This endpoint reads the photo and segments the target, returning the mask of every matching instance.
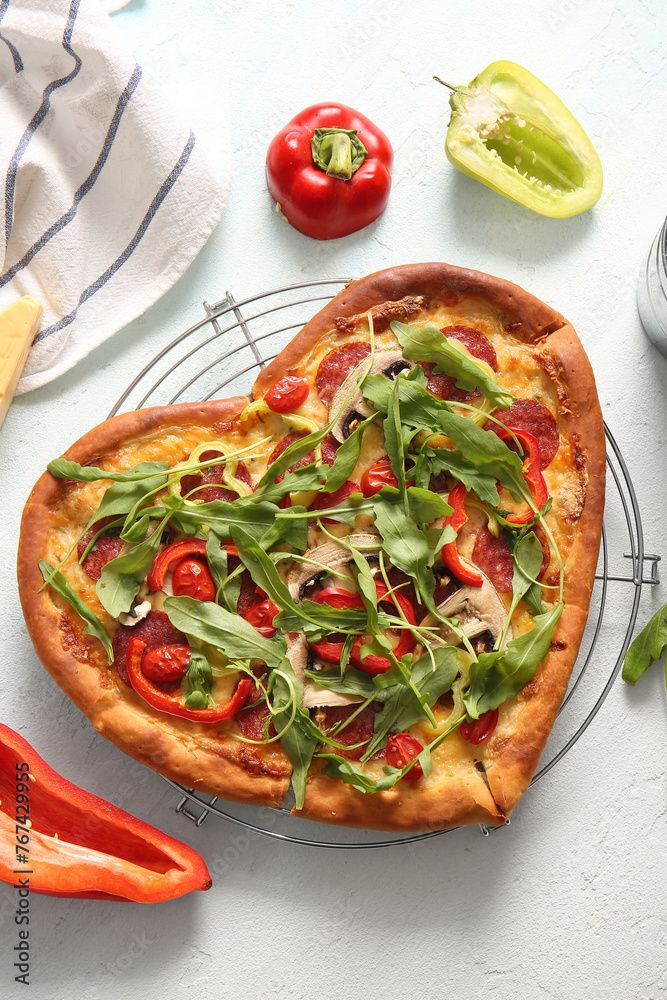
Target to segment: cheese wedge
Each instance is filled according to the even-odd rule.
[[[0,314],[0,427],[1,427],[12,399],[34,338],[39,328],[43,311],[42,307],[32,296],[25,296],[15,302]]]

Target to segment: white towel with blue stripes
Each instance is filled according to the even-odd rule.
[[[44,306],[44,316],[17,390],[21,393],[45,384],[65,372],[107,338],[148,309],[187,269],[217,224],[227,200],[231,183],[231,158],[226,131],[219,116],[206,115],[206,130],[193,130],[185,114],[141,71],[99,0],[0,0],[0,310],[22,295],[32,295]]]

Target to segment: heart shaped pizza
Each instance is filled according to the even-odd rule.
[[[531,781],[566,690],[586,622],[601,535],[605,460],[604,430],[591,367],[571,325],[555,310],[505,280],[436,262],[392,268],[352,283],[315,316],[259,376],[247,397],[144,409],[109,419],[84,436],[39,479],[24,510],[18,558],[20,597],[32,642],[45,667],[101,733],[131,756],[181,784],[228,799],[280,807],[292,785],[297,815],[325,822],[398,831],[442,829],[472,822],[502,824]]]

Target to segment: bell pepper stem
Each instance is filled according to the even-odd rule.
[[[349,182],[355,172],[361,165],[368,153],[364,145],[359,138],[356,130],[349,130],[337,128],[315,129],[311,143],[311,151],[314,165],[325,172],[329,176]]]
[[[326,172],[328,176],[333,176],[345,180],[349,180],[352,175],[352,166],[351,145],[350,136],[342,131],[332,136],[330,142],[330,159]]]

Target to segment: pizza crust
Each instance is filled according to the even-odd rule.
[[[309,773],[305,806],[299,815],[324,822],[399,831],[439,829],[474,822],[502,824],[531,780],[565,692],[584,629],[594,579],[603,511],[605,450],[604,431],[591,368],[575,332],[558,312],[511,283],[474,271],[437,263],[393,268],[354,282],[333,299],[258,376],[251,394],[257,399],[287,371],[302,371],[326,341],[327,349],[346,341],[369,309],[374,309],[379,328],[393,317],[424,323],[434,307],[454,304],[459,296],[477,297],[501,314],[505,336],[515,343],[529,346],[556,392],[559,430],[579,458],[582,474],[576,534],[567,556],[565,594],[566,606],[552,641],[552,648],[535,677],[512,702],[501,705],[499,725],[490,740],[480,747],[464,746],[458,763],[451,761],[438,771],[437,760],[431,775],[416,782],[401,781],[390,791],[369,795],[322,773],[322,762],[316,762]],[[55,680],[101,732],[132,757],[178,782],[230,799],[280,807],[288,788],[291,766],[278,742],[258,749],[220,733],[217,726],[196,725],[155,711],[121,682],[95,640],[85,636],[78,616],[57,596],[43,586],[38,564],[58,511],[77,486],[44,473],[31,494],[23,516],[18,561],[19,590],[28,629],[38,655]],[[118,463],[113,467],[128,467],[148,458],[164,457],[165,442],[177,442],[194,428],[204,441],[224,434],[248,401],[244,396],[228,400],[153,408],[112,418],[85,435],[64,456],[84,464]],[[139,457],[134,443],[149,436],[150,444]]]

